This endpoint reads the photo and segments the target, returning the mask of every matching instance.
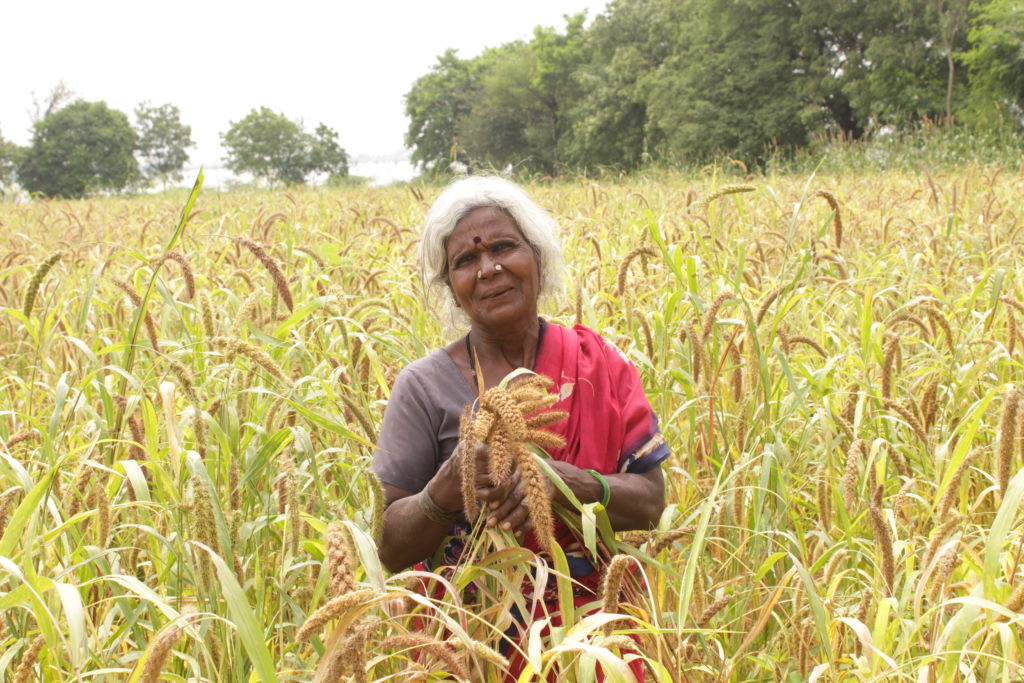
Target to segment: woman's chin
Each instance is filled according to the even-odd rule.
[[[518,328],[525,323],[534,321],[536,317],[536,308],[523,306],[511,300],[507,303],[497,302],[483,310],[477,310],[470,318],[475,326],[487,329]]]

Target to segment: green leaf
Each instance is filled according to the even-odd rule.
[[[154,267],[146,290],[142,297],[142,304],[136,308],[123,358],[120,367],[123,371],[120,385],[119,394],[124,395],[126,383],[125,375],[130,375],[133,368],[139,332],[145,316],[145,312],[160,271],[165,263],[161,260]],[[204,175],[201,167],[189,196],[180,214],[177,226],[165,245],[164,249],[165,253],[172,250],[184,231],[185,225],[197,199],[203,183]],[[115,432],[119,432],[122,424],[123,413],[119,412]]]
[[[179,617],[179,612],[166,602],[163,598],[150,588],[133,576],[122,574],[113,574],[103,577],[103,580],[118,584],[154,606],[169,619],[173,619]]]
[[[1024,469],[1020,469],[1011,480],[985,543],[984,583],[985,587],[985,595],[991,599],[995,599],[995,579],[1000,573],[999,562],[1003,547],[1012,526],[1019,521],[1019,514],[1021,503],[1024,498]]]
[[[763,578],[780,559],[789,555],[789,553],[782,551],[769,555],[762,563],[752,577],[752,581],[758,581]]]
[[[207,552],[216,568],[222,591],[227,603],[229,615],[237,630],[246,653],[253,663],[254,671],[263,683],[278,683],[273,659],[267,647],[266,637],[251,606],[248,602],[245,593],[237,581],[233,572],[219,555],[203,544],[193,541],[196,546]]]
[[[385,573],[379,559],[378,550],[371,536],[348,519],[342,521],[349,529],[351,538],[355,544],[360,561],[360,565],[364,568],[367,581],[376,588],[383,591],[385,587]]]
[[[834,660],[828,629],[829,620],[821,599],[815,587],[813,579],[805,568],[795,556],[791,556],[794,564],[804,584],[807,598],[812,610],[820,642],[830,663]]]
[[[52,467],[40,480],[25,497],[4,530],[3,536],[0,540],[0,556],[13,557],[13,552],[19,541],[23,540],[23,533],[40,504],[53,479],[59,471],[59,467]],[[32,541],[29,537],[26,541]]]
[[[558,543],[551,543],[551,553],[554,563],[559,609],[567,623],[570,619],[570,615],[574,614],[573,590],[571,576],[566,557]]]
[[[67,382],[68,373],[64,372],[57,382],[54,394],[54,407],[48,427],[49,439],[55,440],[62,420],[64,405],[67,399],[70,388]]]
[[[53,585],[60,598],[69,630],[72,663],[78,667],[85,653],[84,647],[88,642],[86,638],[86,620],[84,607],[79,590],[75,585],[55,581]]]
[[[933,498],[936,507],[951,484],[956,471],[960,466],[970,450],[973,446],[976,432],[986,412],[988,406],[996,394],[996,390],[991,390],[973,406],[969,415],[963,421],[957,431],[961,436],[951,435],[950,440],[957,437],[956,446],[943,474],[938,488]]]

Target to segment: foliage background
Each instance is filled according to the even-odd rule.
[[[550,175],[571,171],[630,170],[650,163],[699,165],[728,154],[752,166],[806,147],[813,137],[860,140],[939,121],[949,132],[956,126],[972,132],[999,127],[1019,138],[1024,118],[1024,95],[1019,74],[1024,73],[1024,11],[1017,0],[945,0],[811,1],[796,3],[773,0],[615,0],[586,27],[583,15],[567,17],[564,30],[537,27],[532,40],[493,47],[477,57],[461,59],[452,50],[439,57],[433,70],[417,79],[405,98],[410,123],[405,139],[421,169],[446,174],[453,163],[476,168],[508,168]]]

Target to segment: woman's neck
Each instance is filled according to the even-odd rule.
[[[516,329],[498,332],[473,325],[469,333],[471,345],[481,365],[486,368],[490,366],[502,370],[520,367],[532,368],[535,360],[540,329],[540,322],[536,316]]]

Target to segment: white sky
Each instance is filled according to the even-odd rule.
[[[296,0],[290,2],[186,0],[158,3],[145,0],[11,0],[0,5],[0,64],[5,65],[0,84],[0,135],[21,145],[30,142],[32,92],[42,101],[59,80],[87,101],[103,100],[130,115],[140,101],[177,104],[198,146],[191,151],[190,164],[222,165],[219,134],[254,108],[264,106],[304,122],[309,131],[320,121],[338,131],[341,144],[352,155],[388,155],[402,150],[406,126],[403,97],[415,79],[426,73],[445,48],[456,47],[461,57],[476,56],[483,48],[530,37],[536,24],[564,29],[563,15],[588,9],[588,21],[603,11],[607,0],[548,0],[413,2],[374,0],[323,2]]]

